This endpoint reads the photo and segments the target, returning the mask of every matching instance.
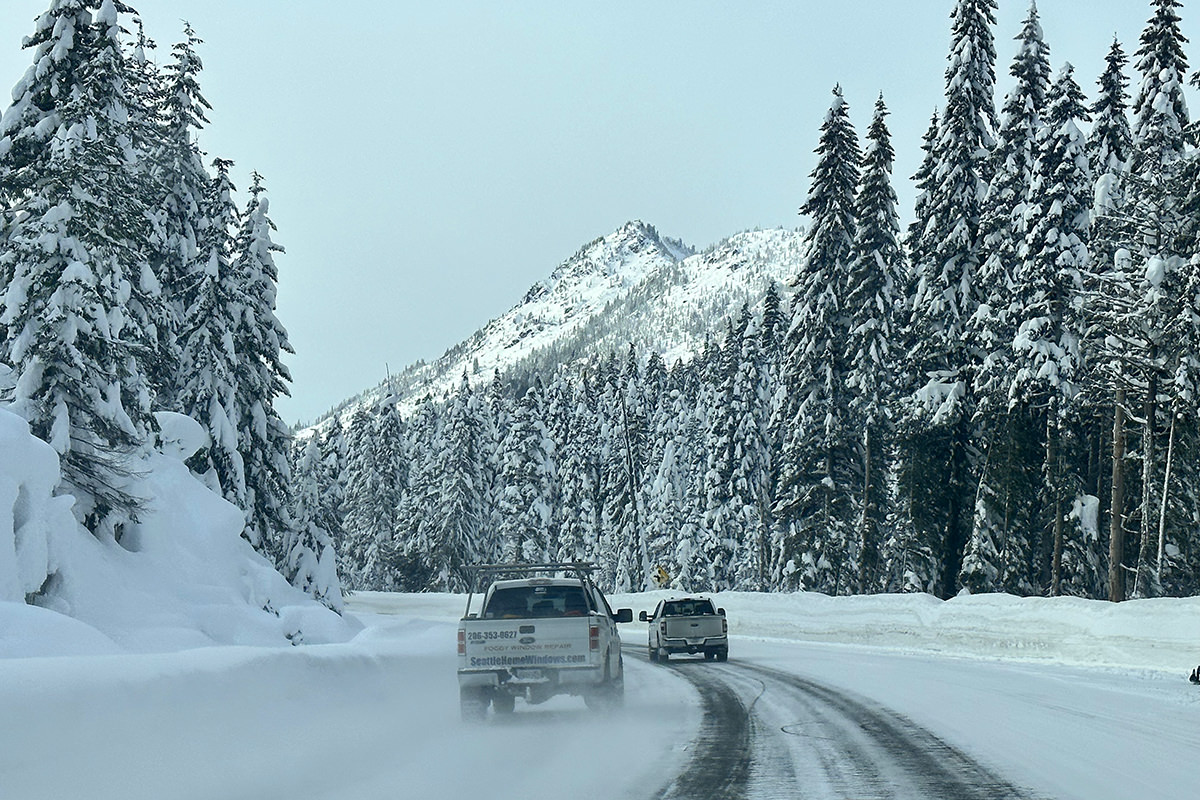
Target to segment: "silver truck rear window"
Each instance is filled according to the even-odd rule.
[[[663,612],[663,616],[694,616],[711,615],[715,614],[711,601],[705,600],[697,600],[695,601],[670,601],[664,604]]]
[[[525,586],[497,589],[491,596],[484,611],[483,618],[490,619],[534,618],[577,616],[586,616],[588,612],[587,602],[582,586]]]

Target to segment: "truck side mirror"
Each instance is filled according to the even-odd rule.
[[[719,615],[724,616],[726,615],[726,610],[723,608],[718,608],[717,611]]]
[[[632,609],[626,608],[622,608],[617,611],[614,618],[616,622],[621,623],[632,622]]]
[[[639,612],[639,616],[638,617],[639,621],[644,622],[648,622],[648,617],[647,612],[643,610]]]

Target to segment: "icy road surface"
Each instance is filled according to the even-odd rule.
[[[868,647],[734,636],[726,665],[681,656],[655,666],[645,660],[645,624],[625,625],[627,707],[609,716],[595,715],[578,698],[559,698],[472,726],[459,721],[454,649],[458,597],[373,595],[351,603],[368,628],[349,644],[291,648],[211,648],[164,654],[0,660],[0,798],[168,799],[173,798],[330,798],[398,800],[409,798],[690,798],[928,798],[1193,799],[1200,784],[1200,690],[1170,672],[947,657]],[[726,600],[737,629],[755,630]]]

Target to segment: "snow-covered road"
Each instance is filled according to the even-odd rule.
[[[681,658],[656,666],[644,659],[644,624],[625,625],[627,707],[611,715],[593,715],[578,698],[563,697],[473,726],[459,721],[453,641],[460,598],[376,595],[352,603],[368,628],[348,644],[289,648],[208,648],[173,653],[0,660],[0,798],[166,799],[171,798],[499,798],[806,797],[1020,797],[1089,800],[1192,799],[1200,782],[1200,690],[1169,671],[952,657],[856,645],[759,638],[734,597],[723,601],[742,634],[734,637],[727,665]],[[698,760],[720,764],[701,781],[685,778]],[[725,787],[727,796],[700,787]]]
[[[697,672],[716,672],[721,683],[736,690],[750,723],[750,766],[744,797],[775,797],[788,782],[806,798],[1079,798],[1192,798],[1200,781],[1200,706],[1187,685],[1141,674],[904,655],[837,646],[743,641],[727,665],[673,661],[668,668],[694,680]]]

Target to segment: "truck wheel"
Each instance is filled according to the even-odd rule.
[[[514,711],[515,703],[515,696],[506,692],[498,691],[492,696],[492,706],[497,714],[509,714]]]
[[[648,647],[648,652],[649,660],[653,663],[659,661],[659,655],[657,649],[652,647]]]
[[[659,649],[659,661],[664,663],[670,661],[670,653],[665,649]]]
[[[460,687],[460,701],[461,717],[464,722],[480,722],[485,719],[489,701],[488,690],[484,687]]]
[[[723,648],[717,651],[716,656],[717,661],[722,662],[727,661],[728,657],[728,652],[727,648]]]
[[[703,655],[706,661],[710,661],[714,659],[717,655],[716,651],[710,650],[706,650]]]

